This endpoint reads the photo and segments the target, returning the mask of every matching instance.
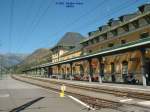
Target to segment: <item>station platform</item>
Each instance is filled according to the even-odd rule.
[[[150,86],[137,85],[129,84],[125,84],[111,83],[107,83],[103,82],[105,83],[93,82],[83,81],[71,80],[57,79],[49,79],[51,80],[65,82],[67,83],[78,84],[84,85],[95,86],[93,87],[97,86],[101,86],[99,87],[105,86],[110,87],[121,88],[128,89],[139,90],[150,91]],[[46,77],[45,79],[47,79]]]
[[[22,81],[27,82],[40,86],[48,88],[51,88],[60,90],[61,85],[65,85],[66,87],[66,92],[78,94],[96,98],[103,99],[111,101],[118,102],[126,104],[141,106],[148,107],[150,108],[150,87],[148,86],[145,87],[141,85],[132,85],[120,84],[104,83],[92,82],[88,82],[69,80],[55,79],[45,78],[25,76],[14,76],[14,78]]]
[[[52,81],[54,81],[68,84],[81,85],[89,87],[92,87],[97,88],[95,87],[101,88],[105,88],[109,89],[107,88],[117,89],[126,90],[124,89],[129,90],[131,90],[136,92],[136,91],[138,92],[139,91],[143,92],[141,91],[146,92],[150,92],[150,86],[137,85],[125,84],[110,83],[106,83],[92,82],[84,81],[70,80],[58,79],[46,78],[42,78],[38,77],[38,78],[47,80]]]

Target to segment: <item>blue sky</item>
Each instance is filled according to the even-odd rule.
[[[58,40],[67,32],[78,32],[87,37],[88,32],[95,30],[100,26],[107,23],[108,20],[112,18],[116,18],[124,14],[131,13],[137,10],[137,7],[142,4],[150,2],[150,0],[0,0],[0,53],[30,53],[39,48],[50,48],[57,43]],[[58,2],[68,2],[66,1],[77,2],[83,3],[69,8],[64,5],[58,4]]]

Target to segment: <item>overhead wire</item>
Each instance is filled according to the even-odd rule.
[[[110,14],[112,16],[116,14],[117,14],[123,10],[131,7],[132,6],[134,6],[131,4],[137,2],[137,0],[131,0],[133,1],[123,3],[123,4],[118,7],[119,8],[112,9],[110,13],[104,13],[102,14],[102,18],[98,16],[93,19],[92,21],[88,21],[84,24],[80,26],[77,28],[75,29],[79,29],[77,30],[82,29],[89,26],[90,25],[94,23],[97,23],[100,18],[101,22],[103,20],[106,18],[110,17],[111,20]],[[114,12],[116,13],[111,13]],[[126,3],[127,3],[127,4],[126,5]]]
[[[27,20],[21,23],[24,23],[24,25],[23,29],[21,33],[23,35],[19,36],[21,37],[19,42],[17,43],[19,44],[17,48],[16,47],[17,52],[16,50],[17,53],[21,48],[21,45],[24,43],[25,39],[26,38],[23,38],[24,33],[28,32],[26,30],[28,29],[27,25],[28,21],[27,23],[28,19],[25,19]],[[27,9],[29,10],[26,10],[26,18],[31,18],[29,17],[33,7],[34,1],[35,0],[32,0],[29,5]]]
[[[33,25],[33,27],[30,32],[28,32],[27,36],[32,35],[34,31],[37,27],[41,20],[45,15],[50,7],[53,0],[51,0],[47,6],[44,10],[44,11],[41,12],[43,13],[39,14],[39,12],[40,11],[37,12],[38,14],[36,14],[37,16],[35,17],[34,22],[33,20],[30,26],[31,28],[32,26]],[[29,38],[26,38],[26,40],[27,42]],[[23,43],[22,46],[19,48],[23,48]],[[41,9],[40,6],[39,8]],[[37,15],[40,14],[39,15],[39,16]],[[36,22],[36,20],[37,20],[37,21]],[[33,24],[33,23],[34,23],[35,24]]]
[[[129,2],[130,3],[127,2],[129,1],[127,1],[125,2],[120,6],[119,4],[119,7],[113,9],[113,10],[112,9],[110,13],[106,14],[103,15],[105,16],[101,15],[104,17],[107,15],[111,14],[113,11],[118,10],[121,11],[123,9],[121,7],[125,5],[125,6],[128,7],[130,4],[133,5]],[[76,24],[74,23],[79,21],[76,20],[81,20],[79,19],[84,17],[85,19],[84,13],[82,17],[82,14],[79,18],[72,22],[72,24]],[[70,24],[70,25],[67,26],[67,25],[62,29],[59,30],[64,30],[64,28],[65,28],[69,29],[67,28],[74,26]],[[57,32],[56,32],[51,36],[54,36],[58,34],[59,33],[58,29]],[[89,20],[85,25],[84,23],[84,27],[88,27],[87,26],[86,24],[88,24]],[[85,14],[89,16],[89,13],[85,13]],[[93,11],[89,12],[92,13],[93,13]],[[125,4],[127,3],[129,4],[126,5]],[[106,2],[106,1],[105,0],[105,2]],[[98,6],[98,5],[97,4],[97,6]],[[124,7],[123,8],[124,10]],[[115,13],[116,13],[116,12],[115,11]],[[95,20],[94,19],[94,21],[95,21]]]
[[[60,26],[58,30],[57,28],[57,30],[53,35],[52,33],[52,37],[54,34],[54,36],[58,34],[58,32],[64,30],[64,28],[66,28],[67,26],[67,28],[75,24],[80,20],[84,18],[83,17],[87,16],[88,15],[93,13],[93,11],[98,10],[96,9],[100,8],[100,6],[104,5],[104,4],[106,1],[107,0],[104,0],[102,1],[97,4],[95,4],[97,5],[93,7],[89,10],[82,14],[72,21],[68,23],[66,23],[68,24],[60,28]],[[108,2],[110,0],[107,1]]]
[[[10,10],[9,23],[9,53],[13,52],[11,51],[12,49],[12,39],[13,25],[13,20],[14,16],[13,18],[14,14],[14,4],[15,0],[11,0],[10,6]]]
[[[79,20],[88,15],[91,13],[93,13],[93,11],[91,10],[95,10],[99,7],[100,7],[101,4],[102,6],[105,0],[103,1],[97,5],[97,6],[83,14],[81,15],[73,21],[70,23],[69,23],[60,29],[60,30],[64,30],[65,28],[69,28],[69,27],[73,25],[71,24],[76,24]],[[120,6],[119,7],[112,10],[111,11],[110,13],[106,14],[103,15],[103,18],[110,15],[112,11],[118,11],[116,10],[120,11],[125,8],[127,7],[131,4],[132,5],[129,1],[129,3],[127,2],[129,4],[125,5],[126,1],[125,3],[124,3]],[[47,12],[49,8],[50,3],[47,8],[46,8],[44,12],[43,10],[43,12],[36,23],[33,29],[32,30],[32,34],[33,32],[37,27],[39,23],[42,19],[42,18]],[[50,36],[56,36],[59,32],[59,30],[56,31],[58,32],[56,32],[52,35]],[[94,22],[98,19],[100,18],[97,17],[93,20],[92,20],[90,24],[93,22]],[[84,27],[86,27],[88,26],[84,24]],[[88,22],[85,24],[89,24],[89,20]]]
[[[31,32],[33,33],[34,31],[37,27],[45,15],[49,9],[53,1],[54,0],[51,0],[48,5],[39,17],[39,20],[38,18]]]
[[[40,10],[41,10],[44,3],[46,3],[42,0],[41,0],[40,4],[31,22],[28,28],[27,26],[24,30],[25,31],[23,32],[28,34],[30,33],[26,31],[28,30],[34,26],[35,22],[39,15]],[[28,39],[26,35],[25,37],[25,33],[24,35],[24,39],[23,36],[21,39],[23,40],[19,43],[21,43],[17,50],[18,51],[23,48],[24,43],[23,45],[22,42],[24,42],[26,40],[27,42]],[[31,6],[32,9],[32,7],[34,2],[31,2],[30,6]],[[30,8],[29,7],[29,10],[27,10],[29,13]],[[30,28],[29,29],[29,27],[30,27]],[[30,30],[30,32],[31,32],[31,31]]]

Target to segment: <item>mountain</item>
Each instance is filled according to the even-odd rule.
[[[79,33],[75,32],[67,32],[58,42],[56,45],[57,46],[61,45],[64,46],[77,46],[75,45],[79,43],[84,39],[86,38]]]
[[[27,55],[19,54],[0,54],[0,64],[5,67],[10,67],[19,63],[24,60]]]
[[[46,58],[48,61],[49,55],[50,57],[51,51],[49,49],[43,48],[39,48],[41,49],[38,49],[32,53],[32,54],[28,56],[22,61],[21,65],[25,65],[28,64],[29,65],[35,63],[42,63]]]
[[[35,50],[32,54],[28,55],[23,61],[16,66],[16,72],[21,73],[22,70],[29,68],[29,67],[38,65],[44,63],[50,62],[51,57],[51,53],[50,49],[42,48]]]
[[[18,64],[23,61],[26,57],[28,55],[20,54],[0,54],[0,71],[5,72],[6,72],[12,67]]]
[[[51,62],[52,51],[51,51],[52,49],[41,48],[36,50],[35,51],[24,59],[21,63],[17,65],[17,71],[21,72],[22,70],[27,69],[33,66],[39,65],[45,63]],[[84,37],[80,34],[75,32],[67,32],[58,42],[54,47],[57,46],[76,46],[80,44],[78,43],[84,39],[86,38]]]

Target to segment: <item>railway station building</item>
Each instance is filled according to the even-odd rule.
[[[27,72],[31,71],[38,68],[48,68],[48,72],[50,77],[57,76],[57,78],[76,80],[93,81],[114,83],[120,83],[137,84],[150,85],[150,4],[145,4],[140,6],[136,12],[124,15],[122,15],[116,19],[110,19],[105,25],[101,26],[94,31],[88,32],[88,37],[74,43],[68,44],[64,43],[62,44],[58,43],[57,45],[52,48],[53,55],[52,58],[52,62],[38,66],[26,71]]]

